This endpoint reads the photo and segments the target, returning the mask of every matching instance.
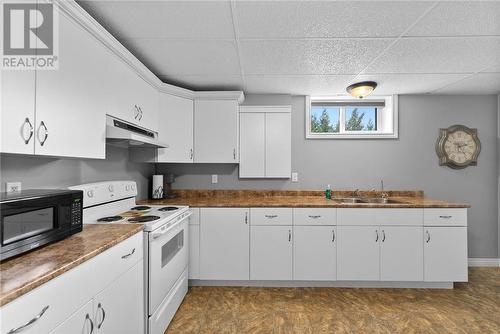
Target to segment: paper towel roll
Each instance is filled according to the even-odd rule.
[[[163,175],[153,175],[152,188],[152,198],[155,199],[162,199],[163,197]]]

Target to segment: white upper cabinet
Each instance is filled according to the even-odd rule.
[[[276,106],[272,107],[262,106],[242,106],[240,109],[240,161],[239,174],[240,178],[290,178],[291,172],[291,110],[290,106]]]
[[[195,100],[194,117],[194,163],[239,163],[238,150],[238,109],[239,105],[237,100],[201,100]]]
[[[169,94],[162,93],[160,96],[159,120],[158,125],[159,141],[167,145],[168,148],[158,149],[158,153],[157,162],[188,163],[192,163],[194,155],[193,144],[193,100]]]
[[[0,140],[0,153],[34,154],[35,101],[35,70],[17,71],[12,71],[0,70],[1,84],[1,101],[0,124],[1,135]]]
[[[102,45],[90,34],[61,11],[59,18],[59,68],[55,70],[43,70],[37,71],[36,80],[36,123],[34,136],[35,142],[35,154],[52,156],[90,158],[105,158],[105,117],[106,107],[105,84],[107,76],[107,64],[109,56]]]

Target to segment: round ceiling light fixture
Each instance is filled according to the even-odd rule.
[[[362,98],[367,96],[371,94],[377,86],[377,83],[373,81],[365,81],[363,82],[355,83],[347,87],[346,90],[348,93],[354,97],[358,98]]]

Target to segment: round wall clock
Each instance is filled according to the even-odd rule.
[[[472,129],[462,125],[455,125],[448,128],[439,130],[439,137],[436,143],[436,151],[439,158],[439,164],[448,166],[455,169],[460,169],[468,166],[477,164],[477,159],[481,149],[481,144],[477,135],[477,129]]]

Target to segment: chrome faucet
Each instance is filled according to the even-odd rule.
[[[381,180],[381,197],[383,198],[387,198],[389,197],[387,193],[385,192],[384,191],[384,182],[382,178]]]

